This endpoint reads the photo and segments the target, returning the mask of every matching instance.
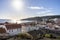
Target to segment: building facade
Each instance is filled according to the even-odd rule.
[[[3,25],[0,25],[0,30],[3,30],[2,32],[0,31],[0,33],[5,33],[11,36],[16,35],[20,33],[21,33],[21,25],[19,24],[7,24]]]

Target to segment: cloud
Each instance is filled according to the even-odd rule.
[[[43,14],[39,14],[39,16],[47,16],[56,15],[58,14],[50,13],[45,13]]]
[[[57,14],[52,13],[48,13],[43,16],[46,16],[55,15]]]
[[[44,11],[39,12],[36,14],[43,14],[50,13],[52,11],[50,10],[46,10]]]
[[[32,6],[27,8],[31,9],[44,9],[44,7]]]
[[[40,7],[36,6],[30,6],[32,7],[28,7],[28,8],[33,10],[34,11],[36,12],[32,13],[31,17],[32,16],[46,16],[55,15],[57,15],[53,13],[53,9],[51,8],[46,8],[43,6]],[[34,10],[40,10],[38,11],[37,11]]]
[[[47,11],[45,8],[45,11],[41,11],[36,13],[37,15],[42,16],[48,16],[52,15],[56,15],[58,14],[54,14],[52,10],[47,9]]]
[[[47,16],[54,15],[58,15],[51,12],[46,12],[48,13],[38,13],[39,16]]]

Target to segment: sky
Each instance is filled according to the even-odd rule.
[[[25,18],[38,16],[42,16],[55,15],[60,15],[60,0],[0,0],[0,19],[21,19]]]

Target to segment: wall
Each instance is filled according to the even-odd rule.
[[[8,32],[10,36],[19,34],[20,32],[21,34],[21,28],[17,28],[19,29],[13,29],[7,30],[7,34]]]
[[[22,26],[22,32],[26,32],[34,30],[38,30],[40,28],[37,26]]]

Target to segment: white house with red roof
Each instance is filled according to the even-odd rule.
[[[21,25],[19,24],[3,24],[5,25],[0,25],[0,34],[3,33],[9,34],[10,36],[19,34],[20,32],[21,34]],[[2,32],[2,30],[3,30],[3,31]]]

